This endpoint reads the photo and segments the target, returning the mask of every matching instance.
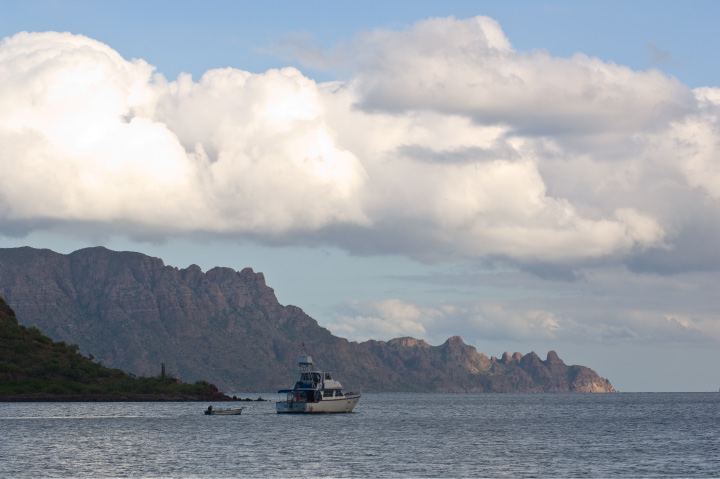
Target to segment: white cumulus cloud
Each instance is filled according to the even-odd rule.
[[[427,337],[425,324],[430,323],[442,316],[442,311],[432,308],[421,308],[397,299],[389,299],[381,301],[367,303],[355,302],[348,305],[345,314],[339,314],[332,323],[326,326],[336,334],[354,340],[361,341],[369,339],[376,339],[387,340],[399,337]]]
[[[0,42],[0,235],[22,224],[27,228],[84,223],[146,237],[199,232],[290,244],[312,239],[362,253],[402,253],[416,258],[503,257],[522,262],[578,262],[620,257],[653,248],[672,249],[668,236],[683,226],[660,204],[696,202],[698,187],[711,198],[708,216],[718,209],[718,92],[712,88],[694,91],[657,71],[637,71],[580,54],[558,59],[543,51],[517,52],[496,21],[486,17],[463,20],[448,18],[423,20],[405,31],[377,31],[361,34],[338,61],[350,66],[350,78],[319,84],[292,67],[255,74],[231,68],[208,71],[197,81],[185,74],[170,82],[143,60],[125,60],[107,44],[69,33],[19,33]]]

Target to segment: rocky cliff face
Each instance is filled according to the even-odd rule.
[[[281,306],[262,275],[248,268],[238,272],[228,268],[214,268],[204,273],[196,266],[181,270],[164,264],[162,260],[133,252],[114,252],[100,247],[80,250],[68,255],[30,248],[0,249],[0,292],[26,325],[36,326],[55,339],[76,344],[108,366],[143,375],[154,375],[163,361],[172,374],[186,381],[207,379],[229,392],[268,391],[288,387],[296,377],[296,360],[302,344],[323,367],[334,372],[346,386],[367,391],[510,392],[613,392],[612,384],[584,366],[566,366],[552,350],[543,362],[535,353],[503,355],[501,359],[489,358],[454,336],[438,347],[413,338],[358,343],[335,337],[296,306]]]

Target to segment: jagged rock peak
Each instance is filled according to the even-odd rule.
[[[253,277],[258,284],[259,285],[270,290],[274,292],[274,289],[268,286],[267,286],[265,278],[263,273],[259,272],[255,273],[252,267],[245,267],[238,273],[240,277],[245,278]]]
[[[521,357],[519,361],[523,366],[534,365],[534,366],[538,365],[542,365],[542,362],[537,354],[533,350],[531,352]]]
[[[523,359],[523,355],[522,354],[518,352],[514,352],[511,356],[507,351],[503,353],[501,361],[507,364],[513,362],[518,362],[522,360]]]
[[[405,347],[411,348],[416,347],[428,348],[431,346],[422,339],[417,339],[410,337],[404,337],[400,338],[394,338],[387,342],[388,346]]]
[[[457,349],[464,349],[472,346],[466,345],[460,336],[452,336],[446,340],[446,341],[442,346],[446,348]]]
[[[563,361],[559,358],[557,354],[554,350],[550,350],[547,354],[546,363],[563,363]]]

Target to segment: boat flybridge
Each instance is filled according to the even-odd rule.
[[[286,394],[286,399],[275,402],[277,413],[344,413],[351,412],[359,400],[361,395],[357,393],[344,393],[341,383],[333,378],[329,372],[313,369],[313,362],[310,356],[304,355],[299,357],[300,376],[292,389],[278,391],[278,394]]]

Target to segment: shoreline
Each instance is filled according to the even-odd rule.
[[[260,397],[257,399],[232,397],[224,395],[220,396],[206,396],[171,394],[129,394],[125,395],[97,394],[26,394],[24,395],[0,395],[0,402],[261,402],[270,401]]]

